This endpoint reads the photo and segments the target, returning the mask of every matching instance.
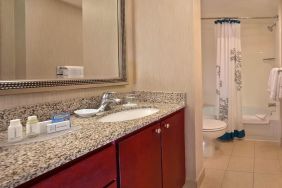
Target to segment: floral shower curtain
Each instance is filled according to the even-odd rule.
[[[224,19],[215,21],[216,26],[217,40],[217,63],[216,67],[217,87],[216,91],[217,101],[217,119],[227,122],[227,132],[222,136],[218,139],[225,140],[231,140],[235,138],[243,138],[245,134],[242,123],[242,116],[241,93],[242,84],[241,69],[242,58],[241,53],[240,26],[240,21],[231,19]]]

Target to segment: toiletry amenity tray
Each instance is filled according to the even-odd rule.
[[[32,143],[45,141],[65,135],[76,131],[82,128],[80,127],[82,126],[74,126],[69,129],[53,133],[51,133],[41,134],[35,137],[27,137],[25,136],[22,140],[13,142],[12,142],[7,141],[7,137],[4,142],[3,139],[0,143],[0,148],[2,147],[6,147],[18,145],[28,144]]]

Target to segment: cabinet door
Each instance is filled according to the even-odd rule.
[[[117,188],[117,184],[115,180],[114,182],[113,182],[103,188]]]
[[[100,188],[104,187],[111,182],[116,179],[116,151],[114,146],[111,146],[82,160],[66,168],[54,173],[51,177],[46,178],[42,180],[30,187],[37,188]]]
[[[185,182],[185,157],[184,134],[184,110],[179,112],[163,121],[161,125],[162,129],[162,148],[163,170],[163,188],[182,188]]]
[[[161,138],[160,127],[159,123],[144,130],[139,133],[128,138],[124,140],[119,143],[119,152],[120,174],[120,188],[162,188],[161,159]]]

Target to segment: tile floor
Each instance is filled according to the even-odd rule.
[[[204,164],[205,166],[205,177],[200,188],[282,188],[282,147],[280,147],[278,143],[272,142],[253,141],[241,140],[237,140],[232,142],[218,142],[218,149],[213,157],[205,158]]]

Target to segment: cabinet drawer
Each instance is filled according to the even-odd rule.
[[[88,188],[100,188],[104,187],[114,180],[116,180],[116,151],[114,145],[107,148],[86,158],[71,165],[63,169],[59,170],[50,176],[33,185],[30,187],[37,188],[81,188],[79,187]]]

